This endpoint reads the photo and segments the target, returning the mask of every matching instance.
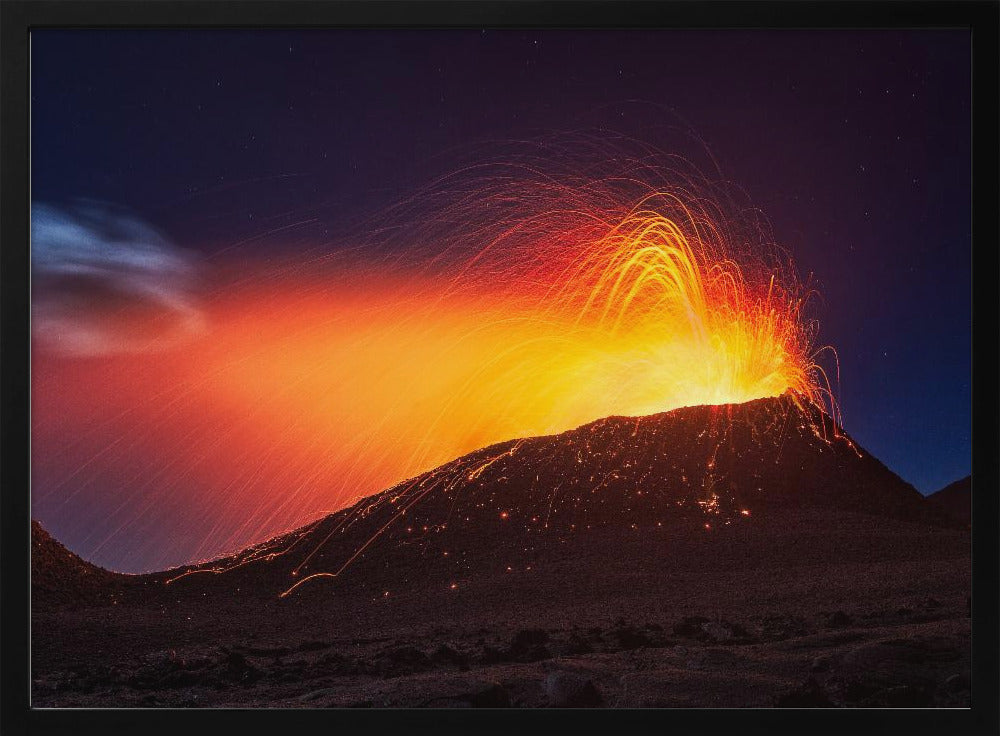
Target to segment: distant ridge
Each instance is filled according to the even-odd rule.
[[[31,590],[33,603],[83,606],[107,603],[114,599],[120,584],[127,576],[111,572],[85,561],[70,551],[48,533],[37,520],[31,521]]]
[[[971,498],[972,484],[971,475],[951,483],[940,490],[928,496],[928,500],[933,506],[957,521],[967,525],[971,524]]]

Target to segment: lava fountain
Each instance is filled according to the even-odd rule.
[[[679,160],[644,151],[640,155],[602,154],[583,160],[577,140],[572,157],[549,146],[460,169],[381,215],[377,224],[354,236],[351,248],[333,247],[278,267],[249,258],[235,263],[239,276],[209,299],[207,335],[195,346],[156,355],[155,370],[141,368],[144,355],[102,380],[115,393],[123,411],[92,430],[96,439],[69,470],[78,478],[114,457],[153,452],[163,470],[133,498],[117,496],[118,516],[98,539],[102,545],[150,520],[151,495],[175,495],[195,477],[207,498],[178,511],[189,535],[183,549],[165,536],[155,561],[176,563],[212,557],[293,527],[480,447],[512,438],[561,432],[607,415],[648,415],[690,405],[746,402],[791,390],[804,401],[833,408],[829,382],[816,361],[815,325],[802,316],[809,292],[800,285],[790,262],[772,242],[759,216]],[[73,391],[78,425],[88,414],[86,392]],[[51,409],[65,427],[66,406]]]

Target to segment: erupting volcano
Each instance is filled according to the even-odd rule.
[[[684,162],[643,150],[613,157],[602,146],[588,159],[579,140],[543,158],[522,152],[439,179],[345,240],[354,246],[311,259],[229,261],[220,266],[203,308],[206,331],[153,353],[124,353],[87,361],[38,355],[35,441],[39,448],[59,446],[59,460],[36,464],[40,506],[58,500],[51,517],[92,514],[88,500],[115,492],[113,516],[92,517],[82,551],[113,568],[140,571],[217,556],[296,526],[479,448],[511,439],[557,433],[609,416],[646,416],[685,406],[733,404],[788,393],[803,408],[823,409],[838,419],[829,380],[818,362],[817,325],[804,314],[809,293],[757,214],[720,184],[711,182]],[[151,502],[170,509],[185,531],[176,535],[148,512]],[[145,470],[141,480],[122,471],[140,459]],[[69,502],[54,493],[72,487]],[[837,431],[833,420],[818,431]]]
[[[928,687],[943,674],[935,669],[863,685],[803,684],[783,667],[780,641],[832,625],[922,626],[960,660],[968,528],[946,516],[844,432],[806,307],[810,295],[758,216],[679,161],[644,154],[587,165],[513,156],[436,181],[353,237],[356,247],[312,259],[228,262],[199,316],[208,331],[137,354],[134,323],[114,356],[41,360],[36,375],[36,447],[60,442],[74,425],[85,430],[36,469],[43,488],[72,490],[63,502],[115,490],[114,515],[92,521],[101,539],[92,551],[140,552],[148,574],[126,576],[93,566],[34,528],[34,630],[53,632],[36,649],[39,702],[107,703],[140,691],[157,702],[175,702],[177,688],[207,702],[298,703],[322,697],[332,704],[383,704],[576,705],[704,702],[713,685],[688,671],[721,656],[752,688],[725,681],[719,704],[868,704],[903,686],[919,704],[961,702],[962,694]],[[650,684],[618,690],[628,653],[639,646],[684,653],[661,674],[697,691],[661,699]],[[847,591],[916,606],[907,586],[919,578],[942,611],[891,622],[884,611],[841,610]],[[562,656],[606,678],[537,688],[537,670]],[[91,611],[106,616],[95,639],[66,630],[66,622]],[[98,651],[110,630],[126,637],[136,655],[109,658]],[[57,667],[71,660],[108,663],[111,668],[68,679]],[[711,644],[757,646],[764,653],[755,665]],[[448,632],[452,644],[425,651],[426,627]],[[114,335],[115,321],[102,314],[88,340]],[[866,655],[838,649],[839,639],[823,646],[846,661]],[[611,630],[604,619],[609,609],[620,613]]]
[[[581,178],[519,160],[436,182],[409,205],[388,213],[357,250],[310,261],[241,269],[206,307],[211,333],[178,350],[91,363],[90,369],[131,370],[128,380],[107,381],[115,395],[41,392],[43,418],[69,405],[57,425],[39,425],[40,440],[82,414],[113,429],[118,440],[72,465],[60,484],[76,484],[125,459],[157,458],[139,497],[146,508],[111,531],[98,548],[110,545],[147,513],[154,486],[182,492],[188,535],[147,544],[188,545],[187,558],[217,559],[129,577],[93,567],[35,529],[35,622],[78,659],[107,661],[91,641],[64,629],[77,610],[104,611],[141,655],[114,660],[114,676],[87,674],[83,683],[52,673],[35,689],[39,700],[104,703],[136,690],[171,703],[177,686],[212,702],[238,682],[251,703],[363,702],[374,686],[381,704],[602,704],[618,686],[586,680],[518,691],[510,667],[531,681],[555,656],[611,657],[597,671],[616,674],[632,649],[738,643],[763,647],[765,664],[737,666],[738,676],[773,678],[751,691],[727,681],[721,704],[864,703],[910,681],[895,674],[872,691],[803,684],[782,669],[775,642],[816,631],[806,616],[843,624],[862,616],[889,626],[883,611],[830,612],[849,590],[904,601],[909,594],[885,576],[902,565],[945,602],[944,624],[919,618],[959,653],[954,621],[966,588],[966,528],[945,516],[843,432],[827,376],[817,363],[816,324],[803,316],[808,293],[749,211],[727,211],[706,181],[677,176],[645,159]],[[404,633],[456,620],[449,645],[430,652],[413,645],[427,635]],[[808,595],[810,611],[790,602],[819,570],[835,577]],[[620,703],[657,704],[647,685],[615,696]],[[42,645],[35,660],[43,673],[68,656]],[[920,688],[915,700],[945,704],[963,696]],[[674,696],[704,703],[706,683],[686,672],[681,681],[701,694]],[[602,622],[608,609],[647,619],[644,625]],[[67,386],[64,373],[42,369],[41,386]],[[159,399],[152,414],[136,396],[155,390]],[[204,648],[207,641],[222,641],[222,660]],[[165,665],[147,659],[165,648],[173,652]],[[535,623],[509,633],[510,619]],[[709,648],[694,658],[729,657]],[[653,609],[666,611],[669,637]],[[196,478],[207,493],[190,496]],[[198,499],[210,513],[195,519]],[[318,514],[321,502],[341,509]]]
[[[36,28],[32,31],[30,299],[31,706],[36,707],[566,707],[967,706],[971,700],[970,249],[968,27],[860,32],[489,28],[98,31]]]

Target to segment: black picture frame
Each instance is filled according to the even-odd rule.
[[[3,0],[0,9],[2,124],[0,131],[0,232],[2,399],[2,463],[0,467],[0,586],[0,698],[0,732],[9,734],[278,732],[316,733],[362,729],[481,733],[579,731],[635,733],[731,731],[746,733],[834,733],[919,732],[983,734],[1000,732],[1000,644],[998,640],[998,558],[1000,554],[997,501],[1000,403],[997,354],[998,330],[998,160],[998,91],[1000,2],[891,2],[736,0],[670,2],[574,0],[564,2],[440,0],[319,2],[314,0],[148,0]],[[161,710],[32,710],[29,706],[29,417],[30,413],[29,98],[29,35],[32,29],[47,27],[234,27],[317,27],[728,28],[968,28],[973,38],[973,469],[977,489],[973,496],[973,647],[972,708],[967,710],[745,710],[471,711]]]

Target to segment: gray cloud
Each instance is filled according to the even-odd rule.
[[[98,202],[79,202],[66,210],[42,203],[33,204],[31,221],[32,325],[36,343],[46,349],[69,354],[86,355],[155,350],[170,347],[203,329],[203,319],[194,299],[196,264],[192,256],[174,246],[150,225],[118,207]]]

